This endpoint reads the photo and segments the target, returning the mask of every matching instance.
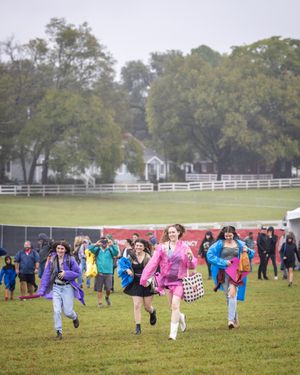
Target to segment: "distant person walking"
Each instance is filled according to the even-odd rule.
[[[153,256],[145,267],[142,274],[140,283],[143,287],[147,285],[147,280],[154,275],[159,265],[160,267],[160,275],[158,279],[158,289],[163,290],[164,289],[167,294],[169,303],[171,310],[171,319],[169,339],[176,340],[179,325],[182,331],[186,331],[186,321],[185,314],[181,313],[180,308],[180,304],[183,297],[183,290],[182,279],[187,275],[188,269],[195,269],[197,265],[197,258],[193,256],[193,254],[189,246],[184,241],[180,240],[185,232],[184,226],[180,224],[168,225],[164,230],[162,241],[155,249]]]
[[[266,272],[267,251],[267,228],[264,226],[262,226],[260,232],[257,237],[257,245],[260,262],[258,269],[258,279],[262,280],[262,274],[264,279],[264,280],[268,280],[268,278]]]
[[[16,273],[20,280],[20,288],[21,296],[25,296],[27,292],[31,296],[37,288],[35,281],[35,276],[38,272],[39,266],[39,256],[37,251],[33,250],[30,241],[25,241],[23,250],[18,251],[15,257],[15,265]]]
[[[38,236],[38,248],[39,260],[39,264],[38,277],[41,278],[43,274],[46,262],[51,249],[51,241],[49,237],[44,233],[40,233]]]
[[[199,248],[198,255],[199,256],[204,259],[207,265],[208,273],[208,279],[211,279],[212,275],[211,274],[211,266],[207,259],[207,251],[214,241],[214,239],[213,235],[211,231],[207,231],[204,236]]]
[[[254,257],[255,251],[248,248],[243,241],[239,240],[234,227],[232,226],[227,226],[222,228],[215,242],[209,249],[207,254],[207,258],[212,267],[212,275],[216,286],[215,291],[219,288],[223,289],[226,298],[228,309],[228,329],[239,328],[239,323],[237,309],[237,301],[239,300],[243,301],[245,297],[246,284],[247,278],[241,274],[238,278],[229,276],[231,275],[226,272],[229,266],[232,266],[234,259],[240,259],[243,252],[247,253],[250,260]],[[234,272],[235,277],[237,274],[237,268]]]
[[[278,281],[278,271],[276,261],[276,246],[278,238],[276,234],[274,233],[274,229],[271,225],[267,230],[266,249],[267,247],[266,267],[266,275],[267,273],[267,268],[269,259],[271,259],[273,267],[274,273],[274,279]]]
[[[286,268],[288,272],[288,286],[291,287],[293,283],[293,271],[295,267],[295,258],[296,256],[298,260],[300,263],[300,257],[295,240],[294,234],[291,232],[289,232],[286,237],[286,242],[282,244],[282,246],[280,250],[280,253],[284,262]]]
[[[82,303],[84,304],[84,294],[75,281],[80,274],[80,269],[74,257],[70,255],[71,249],[69,245],[66,241],[63,240],[55,243],[53,246],[55,252],[50,255],[43,274],[40,287],[38,293],[40,295],[53,300],[53,306],[54,326],[56,333],[55,339],[60,340],[62,339],[62,310],[64,315],[73,321],[74,328],[79,328],[79,321],[77,313],[73,310],[74,296]]]

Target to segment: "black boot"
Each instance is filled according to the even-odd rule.
[[[140,324],[136,324],[136,328],[135,333],[136,335],[140,335],[141,333],[141,325]]]
[[[154,308],[152,313],[148,313],[150,314],[150,323],[151,325],[155,325],[157,320],[156,314],[156,310]]]

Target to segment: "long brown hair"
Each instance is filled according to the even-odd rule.
[[[168,225],[164,230],[163,235],[161,241],[161,242],[165,242],[169,241],[169,237],[168,232],[169,228],[173,227],[177,228],[176,229],[179,233],[178,239],[180,239],[182,237],[186,230],[184,226],[180,224],[171,224],[173,225]]]

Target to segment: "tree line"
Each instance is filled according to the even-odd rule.
[[[186,55],[179,51],[154,52],[150,54],[149,65],[139,61],[130,61],[122,68],[120,80],[115,80],[114,59],[93,34],[87,23],[77,27],[63,19],[53,18],[45,28],[46,39],[37,38],[21,45],[10,39],[1,43],[0,80],[0,183],[5,182],[5,163],[12,159],[19,159],[22,167],[24,183],[32,183],[36,167],[42,165],[42,183],[49,182],[49,169],[54,170],[62,182],[69,173],[79,173],[92,164],[101,168],[101,182],[112,182],[117,168],[124,162],[131,172],[142,177],[143,169],[143,150],[140,141],[161,153],[165,160],[172,160],[175,174],[180,163],[210,160],[216,165],[218,173],[248,173],[273,172],[275,176],[288,177],[291,164],[300,165],[300,77],[300,40],[272,37],[243,47],[234,47],[229,55],[222,55],[206,46],[196,48]]]

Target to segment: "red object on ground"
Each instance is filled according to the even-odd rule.
[[[32,295],[24,296],[20,296],[17,298],[22,299],[32,299],[41,297],[41,295],[39,294],[34,294]]]

